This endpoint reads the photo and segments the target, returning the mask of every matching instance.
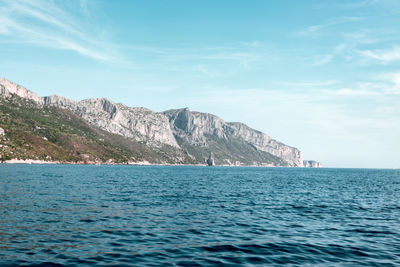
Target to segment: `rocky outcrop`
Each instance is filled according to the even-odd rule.
[[[0,128],[0,136],[6,135],[5,134],[5,132],[3,128]]]
[[[167,116],[174,134],[182,138],[184,138],[190,143],[194,145],[202,145],[207,146],[206,135],[213,135],[220,138],[227,137],[223,129],[225,122],[221,119],[214,115],[206,113],[195,112],[191,112],[187,107],[183,109],[178,109],[165,111],[163,114]]]
[[[3,78],[0,78],[0,95],[9,96],[12,94],[16,95],[22,98],[34,100],[37,103],[41,104],[43,103],[43,99],[36,94],[25,88]]]
[[[304,160],[303,163],[304,167],[313,168],[321,168],[322,166],[322,164],[316,161],[312,160]]]
[[[212,152],[211,152],[209,157],[206,161],[207,165],[210,166],[215,166],[215,160]]]
[[[178,146],[170,128],[167,118],[161,114],[152,111],[144,108],[131,108],[119,103],[118,104],[104,98],[88,99],[77,102],[57,95],[44,97],[44,104],[68,109],[73,111],[90,123],[106,131],[135,139],[137,141],[144,142],[156,146],[162,144],[170,145],[178,148]]]
[[[50,95],[52,96],[47,96],[42,98],[45,105],[50,105],[57,106],[62,108],[66,108],[74,110],[77,108],[78,104],[78,102],[58,95]]]

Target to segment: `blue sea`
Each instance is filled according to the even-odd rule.
[[[400,170],[360,169],[325,169],[221,167],[159,166],[99,166],[77,165],[22,165],[0,164],[0,266],[33,266],[37,265],[60,266],[219,266],[287,265],[300,266],[400,266]]]

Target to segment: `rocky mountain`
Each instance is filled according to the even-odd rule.
[[[209,152],[214,152],[217,164],[240,165],[258,165],[293,166],[302,167],[302,157],[301,153],[298,149],[287,146],[271,138],[265,134],[256,130],[252,129],[244,124],[235,122],[231,123],[227,122],[212,114],[196,112],[191,112],[188,108],[165,111],[164,113],[169,119],[170,125],[179,145],[192,155],[198,160],[208,156]]]
[[[39,105],[31,99],[27,99],[14,95],[0,98],[0,161],[17,160],[32,160],[75,163],[138,163],[145,164],[149,163],[164,164],[197,164],[185,152],[178,148],[167,145],[161,145],[157,147],[151,147],[141,142],[116,134],[105,131],[89,123],[72,111],[51,106]]]
[[[127,137],[132,138],[137,141],[148,143],[150,145],[167,144],[175,147],[179,147],[170,128],[168,120],[164,115],[157,113],[145,108],[131,108],[119,103],[117,104],[105,98],[97,99],[88,99],[77,102],[57,95],[42,98],[44,105],[49,105],[70,110],[74,112],[91,124],[96,126],[108,132],[121,135]]]
[[[0,95],[3,96],[8,96],[15,95],[21,97],[21,98],[30,99],[39,104],[43,104],[43,98],[40,97],[36,94],[21,86],[14,83],[3,78],[0,78]]]
[[[191,111],[187,108],[171,110],[159,113],[140,107],[129,107],[119,103],[115,103],[105,98],[76,101],[56,95],[41,97],[21,86],[4,79],[0,79],[0,93],[3,106],[9,106],[11,102],[23,109],[22,101],[36,111],[45,110],[52,110],[57,113],[73,115],[75,119],[93,132],[93,141],[97,138],[103,140],[104,135],[109,135],[108,140],[110,147],[123,150],[127,147],[140,147],[141,158],[152,163],[203,164],[212,151],[217,165],[293,166],[291,167],[303,167],[307,161],[303,162],[302,154],[298,149],[286,145],[271,138],[266,134],[251,128],[242,123],[234,122],[227,122],[212,114]],[[123,162],[138,161],[137,156],[134,149],[128,150],[123,158]],[[95,154],[91,159],[103,162],[102,158]],[[0,122],[0,127],[4,128],[7,134],[7,127]],[[122,138],[124,142],[114,142]]]

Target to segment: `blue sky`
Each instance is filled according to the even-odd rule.
[[[272,137],[302,150],[305,158],[318,160],[328,167],[373,167],[400,168],[400,0],[315,1],[257,1],[253,0],[155,1],[46,1],[0,0],[0,76],[20,84],[41,95],[59,94],[77,100],[95,97],[103,97],[132,106],[143,106],[156,111],[185,107],[198,111],[213,113],[228,121],[240,121],[266,133]]]

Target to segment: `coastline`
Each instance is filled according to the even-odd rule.
[[[151,163],[147,161],[133,162],[121,163],[117,163],[110,161],[106,162],[82,161],[75,162],[53,161],[38,160],[28,159],[24,160],[20,159],[10,159],[12,160],[8,160],[1,162],[0,163],[1,164],[47,164],[78,165],[130,165],[151,166],[205,166],[205,164],[180,164],[158,163]]]
[[[56,164],[63,165],[119,165],[154,166],[207,166],[207,164],[182,164],[160,163],[151,163],[147,161],[143,161],[135,162],[131,161],[126,163],[116,163],[112,161],[103,162],[85,161],[87,162],[82,161],[74,162],[52,161],[38,160],[28,159],[24,160],[20,159],[13,159],[0,162],[0,164],[37,164],[37,165],[41,164],[58,165]],[[217,165],[215,166],[222,167],[274,167],[280,167],[295,168],[297,167],[285,166],[261,165],[229,165],[223,164],[225,165]],[[304,167],[299,167],[302,168]]]

